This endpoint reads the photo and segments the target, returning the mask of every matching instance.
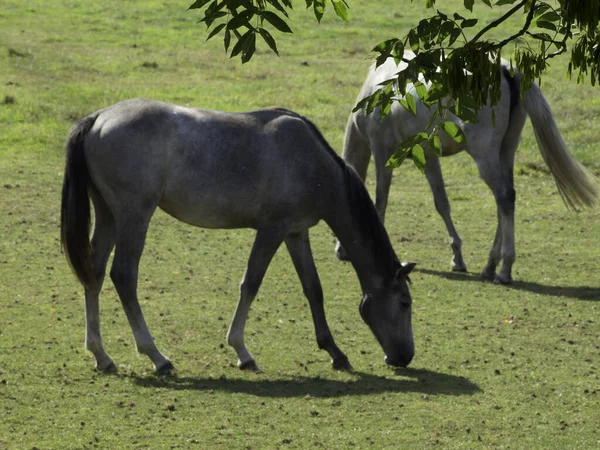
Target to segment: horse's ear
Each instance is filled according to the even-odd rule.
[[[401,267],[397,270],[396,277],[404,276],[406,277],[412,272],[416,265],[416,263],[412,262],[401,262]]]

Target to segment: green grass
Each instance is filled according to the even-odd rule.
[[[410,164],[396,171],[386,225],[400,258],[419,262],[412,286],[417,354],[409,370],[393,371],[385,366],[381,350],[358,315],[359,284],[350,266],[334,259],[332,233],[322,224],[312,231],[313,249],[323,284],[329,322],[338,344],[348,355],[357,372],[351,374],[332,372],[326,353],[317,350],[310,313],[289,258],[283,249],[274,257],[247,324],[247,342],[264,374],[243,373],[234,367],[236,353],[224,343],[253,236],[252,230],[212,231],[190,228],[160,212],[153,218],[141,267],[140,301],[158,346],[180,369],[176,377],[156,378],[148,358],[136,356],[131,332],[111,283],[106,283],[102,298],[102,328],[106,347],[120,368],[116,377],[93,372],[93,357],[83,349],[84,323],[82,292],[61,254],[58,235],[64,144],[70,124],[87,114],[124,98],[141,96],[217,109],[236,111],[281,105],[312,117],[335,148],[340,150],[346,119],[369,65],[369,49],[378,41],[402,34],[424,14],[420,2],[353,2],[350,25],[328,16],[319,27],[299,3],[293,17],[294,35],[279,37],[280,59],[261,48],[253,61],[245,66],[224,56],[219,39],[203,44],[205,34],[194,13],[185,11],[190,1],[77,3],[3,0],[0,19],[0,449],[149,448],[534,448],[589,449],[600,446],[599,383],[600,213],[596,210],[572,214],[566,211],[536,149],[529,124],[517,155],[516,283],[510,288],[484,283],[476,275],[485,263],[495,226],[495,204],[467,154],[442,161],[455,221],[464,242],[464,256],[472,274],[460,275],[449,272],[451,255],[442,221],[436,214],[425,179]],[[597,147],[599,103],[597,89],[565,81],[565,60],[557,60],[543,86],[565,138],[576,157],[600,175]],[[455,0],[440,3],[440,8],[463,3]],[[373,176],[366,183],[373,193]]]

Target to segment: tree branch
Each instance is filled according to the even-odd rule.
[[[474,43],[490,30],[497,27],[513,15],[519,10],[524,7],[529,0],[522,0],[521,2],[509,10],[509,11],[499,18],[491,22],[481,30],[471,39],[470,43]],[[511,41],[523,35],[530,27],[533,18],[536,0],[532,0],[531,7],[527,17],[523,28],[516,34],[508,38],[493,46],[495,48],[501,48]]]

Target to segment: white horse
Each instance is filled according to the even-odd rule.
[[[469,124],[452,115],[446,118],[460,126],[467,140],[459,145],[443,132],[440,136],[443,148],[442,155],[447,156],[466,150],[476,162],[481,177],[490,188],[496,200],[498,221],[496,233],[487,264],[481,274],[484,278],[504,284],[512,283],[511,269],[515,260],[514,225],[515,191],[513,181],[514,158],[527,115],[531,119],[540,152],[555,180],[558,189],[567,207],[575,209],[596,204],[598,192],[593,176],[570,155],[558,129],[549,105],[535,82],[521,100],[520,85],[521,74],[516,71],[512,77],[506,62],[503,62],[502,73],[501,98],[495,108],[495,127],[492,118],[492,107],[486,106],[479,113],[477,124]],[[422,104],[412,86],[407,86],[407,95],[414,95],[417,105],[416,117],[396,102],[387,116],[381,120],[378,109],[367,116],[364,109],[351,113],[346,128],[343,158],[354,167],[361,178],[365,180],[371,153],[374,159],[376,174],[376,209],[384,221],[392,175],[386,163],[400,143],[416,133],[424,131],[431,117],[432,111]],[[455,228],[450,215],[450,206],[445,189],[439,160],[430,149],[426,149],[425,174],[432,191],[436,209],[443,219],[449,234],[453,254],[452,267],[453,271],[467,271],[461,251],[462,241]],[[403,62],[398,66],[392,57],[379,67],[372,66],[358,96],[360,100],[374,93],[382,82],[392,78],[408,65]],[[345,251],[338,242],[336,252],[340,259],[345,259]],[[408,60],[414,57],[411,51],[403,56]],[[503,261],[500,271],[496,274],[496,266]]]

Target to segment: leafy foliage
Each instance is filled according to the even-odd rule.
[[[214,25],[213,29],[208,34],[207,40],[223,32],[224,50],[229,51],[233,38],[234,44],[230,52],[230,58],[240,55],[242,63],[248,62],[254,54],[256,49],[256,36],[259,35],[272,51],[279,55],[275,39],[264,26],[268,25],[283,33],[293,32],[285,20],[289,17],[288,10],[294,9],[290,0],[196,0],[188,9],[204,9],[204,17],[198,22],[204,22],[209,30]],[[327,0],[306,0],[306,8],[313,8],[315,16],[320,23],[327,5]],[[336,15],[346,21],[348,20],[348,6],[345,0],[330,0]]]
[[[540,82],[549,60],[570,50],[569,77],[575,75],[579,84],[588,76],[593,87],[600,79],[600,2],[595,0],[464,0],[464,8],[472,12],[476,3],[481,3],[500,12],[497,18],[482,26],[477,18],[466,18],[457,12],[447,14],[439,10],[432,16],[423,19],[402,37],[383,41],[374,47],[376,64],[380,65],[389,57],[400,63],[407,48],[415,53],[415,58],[403,61],[407,64],[395,77],[382,83],[381,88],[358,103],[355,109],[365,108],[368,114],[378,107],[381,117],[389,114],[393,101],[399,101],[409,112],[416,113],[415,98],[411,95],[405,96],[408,84],[414,85],[419,99],[428,107],[434,106],[432,121],[454,114],[466,122],[476,122],[479,109],[488,102],[494,107],[500,97],[501,79],[500,75],[501,53],[509,44],[515,45],[510,67],[516,67],[522,74],[522,93],[536,80]],[[282,32],[292,32],[283,17],[288,18],[287,10],[292,8],[292,0],[197,0],[189,9],[204,9],[204,21],[209,28],[220,20],[225,20],[213,28],[208,39],[223,31],[225,50],[229,49],[232,35],[237,41],[230,53],[232,57],[240,54],[243,63],[249,61],[254,53],[257,33],[277,53],[275,40],[263,25],[268,24]],[[443,127],[439,124],[423,135],[417,135],[403,144],[389,163],[393,166],[399,165],[409,155],[422,170],[421,146],[426,145],[438,153],[437,140],[433,138]],[[489,32],[519,14],[523,16],[523,25],[518,32],[501,40],[485,39]],[[328,2],[324,0],[306,0],[306,8],[312,8],[318,21],[323,17]],[[348,4],[344,1],[330,0],[336,14],[344,20],[348,20]],[[436,0],[425,0],[425,7],[432,8],[436,7]]]

